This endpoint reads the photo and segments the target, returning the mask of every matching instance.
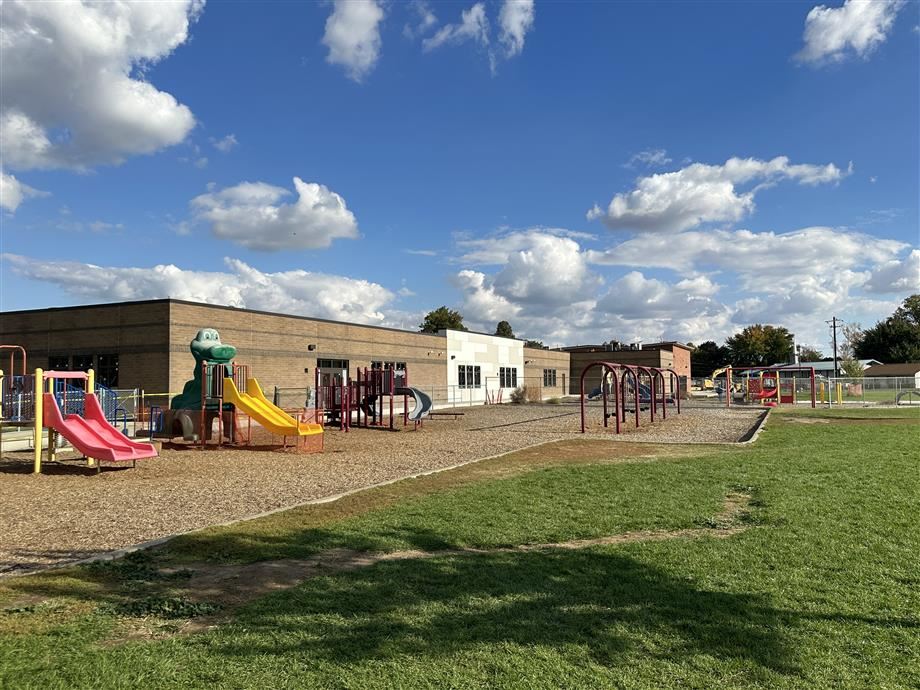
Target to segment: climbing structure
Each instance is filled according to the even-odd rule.
[[[599,394],[603,407],[603,426],[608,428],[608,420],[612,417],[615,422],[615,433],[621,434],[622,425],[627,421],[627,411],[634,415],[636,429],[640,426],[641,412],[647,410],[649,414],[649,421],[654,422],[658,418],[666,420],[668,405],[674,406],[680,415],[680,377],[674,369],[641,366],[602,361],[594,361],[585,366],[580,377],[580,397],[581,431],[586,433],[586,404],[585,379],[590,370],[597,368],[601,370],[601,382]]]
[[[236,348],[221,342],[218,331],[211,328],[200,329],[189,345],[195,361],[194,377],[186,383],[181,394],[173,398],[166,428],[174,432],[178,426],[186,440],[199,441],[203,446],[210,438],[214,420],[218,420],[218,445],[225,438],[237,442],[251,442],[251,423],[247,428],[247,434],[242,432],[240,421],[241,414],[274,435],[282,437],[284,446],[289,436],[295,439],[320,435],[324,432],[321,424],[298,420],[266,399],[257,380],[249,375],[249,366],[236,364],[232,361],[236,354]]]
[[[422,390],[408,385],[408,369],[387,367],[380,369],[357,368],[355,378],[349,378],[347,370],[325,371],[317,368],[315,378],[316,401],[316,417],[324,416],[327,421],[338,424],[344,432],[353,427],[386,427],[394,431],[397,416],[395,409],[395,398],[402,397],[402,417],[404,426],[412,422],[417,429],[433,408],[431,397]],[[414,405],[410,410],[409,399],[414,400]]]

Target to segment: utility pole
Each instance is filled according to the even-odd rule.
[[[838,378],[838,359],[837,336],[837,331],[838,327],[843,325],[843,322],[837,319],[834,315],[831,320],[825,322],[831,324],[833,341],[834,378]]]

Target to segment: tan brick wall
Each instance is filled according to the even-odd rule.
[[[310,319],[172,302],[170,315],[170,389],[177,392],[192,375],[193,359],[189,351],[189,344],[200,328],[210,327],[219,330],[222,342],[236,346],[238,353],[235,362],[250,365],[251,375],[257,378],[269,397],[275,386],[282,388],[313,387],[317,359],[349,359],[350,376],[354,376],[357,367],[370,367],[373,360],[407,362],[410,384],[422,388],[446,385],[446,347],[445,337],[357,325],[333,323]],[[317,345],[314,351],[307,350],[310,344]]]
[[[570,353],[536,348],[524,347],[524,381],[528,387],[539,386],[542,392],[542,398],[547,398],[568,395],[570,372]],[[556,387],[543,386],[543,377],[544,369],[556,369]]]
[[[167,385],[168,329],[168,302],[66,308],[2,313],[0,317],[0,338],[4,343],[22,345],[27,349],[29,369],[48,368],[49,357],[53,355],[62,356],[112,354],[119,354],[119,388],[139,387],[148,390],[165,390]],[[2,367],[10,366],[6,360]]]
[[[690,362],[689,351],[679,347],[666,346],[661,349],[628,350],[612,352],[603,351],[589,352],[571,352],[571,374],[572,384],[571,389],[573,394],[579,394],[579,382],[582,371],[590,362],[603,361],[641,366],[668,368],[674,369],[680,377],[690,377]],[[589,392],[600,385],[601,375],[601,368],[594,368],[587,375],[585,381],[585,391]],[[666,386],[669,391],[671,386],[666,375]]]

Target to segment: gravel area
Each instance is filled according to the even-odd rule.
[[[638,430],[629,419],[619,437],[603,428],[600,404],[589,404],[589,434],[581,435],[578,404],[497,406],[463,408],[461,418],[439,417],[428,420],[420,430],[383,431],[358,429],[346,434],[334,429],[326,431],[324,453],[310,454],[226,447],[202,451],[191,447],[165,448],[159,458],[138,462],[137,469],[104,469],[98,476],[80,464],[65,462],[45,465],[46,475],[31,475],[31,453],[7,453],[0,462],[0,575],[25,572],[185,531],[242,518],[371,485],[559,439],[576,438],[682,443],[695,442],[723,443],[739,441],[757,421],[760,409],[690,408],[652,426],[645,411]]]

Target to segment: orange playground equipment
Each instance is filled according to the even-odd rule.
[[[729,407],[733,404],[761,404],[766,407],[774,407],[780,404],[797,404],[797,382],[808,380],[810,391],[809,400],[812,408],[816,407],[816,392],[814,367],[790,366],[766,368],[762,367],[726,367],[724,371],[726,378],[726,406]],[[737,372],[741,373],[737,376],[733,376]]]

